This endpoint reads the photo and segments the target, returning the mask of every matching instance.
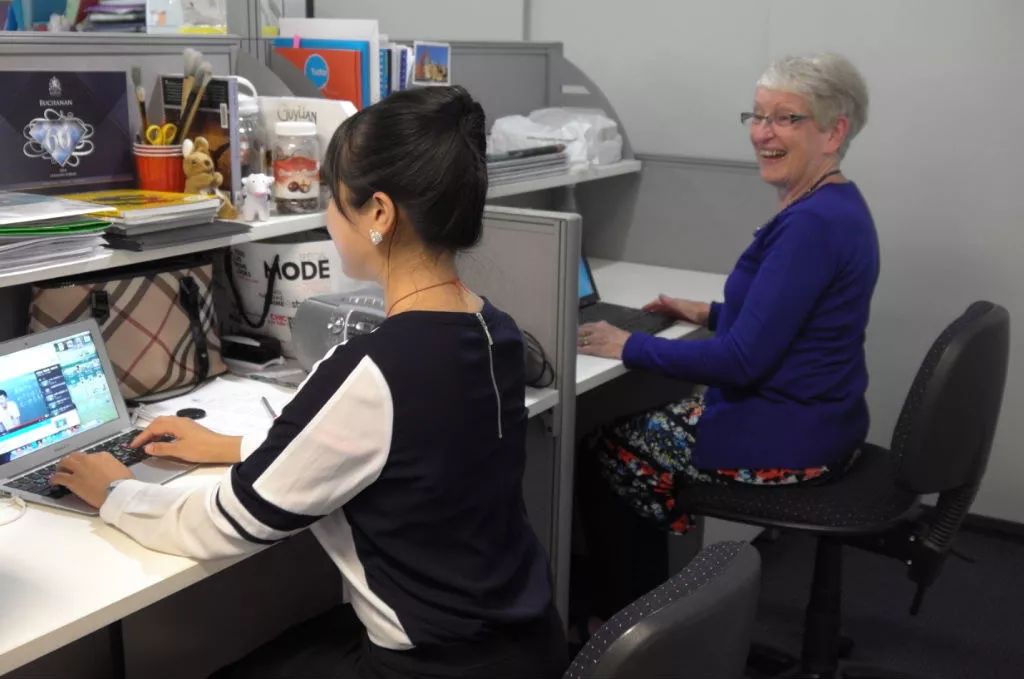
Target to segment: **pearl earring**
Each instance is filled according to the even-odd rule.
[[[380,244],[383,240],[383,235],[379,231],[375,230],[370,230],[369,234],[371,242],[376,246]]]

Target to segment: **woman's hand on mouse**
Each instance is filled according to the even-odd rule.
[[[158,457],[170,457],[190,462],[232,464],[240,461],[241,437],[224,435],[213,432],[189,418],[166,416],[157,418],[130,443],[131,447],[143,447],[147,454]],[[174,440],[162,440],[172,436]]]

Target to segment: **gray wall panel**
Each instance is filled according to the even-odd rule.
[[[775,193],[760,181],[756,168],[751,164],[706,161],[642,154],[637,156],[644,164],[642,173],[577,186],[579,208],[584,217],[584,249],[590,256],[712,272],[728,272],[749,241],[754,228],[770,218],[775,212]]]

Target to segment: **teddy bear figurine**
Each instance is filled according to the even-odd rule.
[[[189,193],[215,195],[221,199],[221,206],[217,215],[220,219],[231,219],[237,217],[237,212],[230,199],[219,187],[223,181],[223,175],[215,170],[213,161],[210,153],[208,141],[203,137],[196,137],[194,141],[186,139],[182,144],[183,162],[183,170],[186,178],[184,192]]]
[[[274,183],[274,177],[259,172],[245,176],[241,181],[244,197],[241,218],[246,221],[264,221],[269,219],[269,208],[271,189]]]

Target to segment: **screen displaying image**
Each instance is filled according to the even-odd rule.
[[[588,272],[584,259],[581,256],[579,263],[579,268],[578,295],[580,299],[590,296],[594,293],[594,286]]]
[[[65,338],[0,357],[0,465],[67,438],[117,419],[117,406],[111,393],[90,333],[82,332]]]

